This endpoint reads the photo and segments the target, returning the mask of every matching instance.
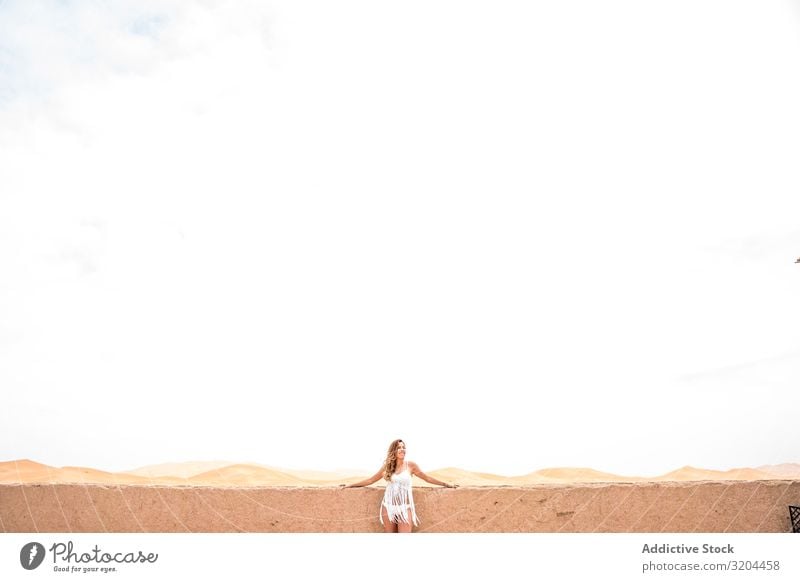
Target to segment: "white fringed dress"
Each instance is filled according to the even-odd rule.
[[[381,505],[380,518],[381,525],[383,522],[383,513],[382,508],[386,507],[389,520],[396,523],[399,522],[408,523],[408,510],[411,509],[412,519],[415,526],[419,524],[415,509],[411,484],[412,480],[412,476],[407,463],[403,471],[399,473],[393,474],[390,481],[387,485]]]

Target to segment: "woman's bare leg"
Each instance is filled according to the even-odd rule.
[[[384,533],[397,533],[399,527],[395,523],[390,520],[386,507],[382,507],[382,513],[384,528]]]
[[[397,525],[397,529],[398,533],[411,533],[413,526],[413,517],[410,508],[407,512],[407,523],[399,521]]]

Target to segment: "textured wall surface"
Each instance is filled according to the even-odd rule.
[[[415,531],[432,532],[791,532],[787,505],[800,505],[800,480],[776,480],[772,481],[683,482],[550,485],[531,487],[465,487],[457,489],[417,488],[414,493],[421,524]],[[268,487],[246,488],[84,485],[80,484],[31,484],[23,485],[0,485],[0,525],[5,532],[382,532],[377,516],[383,489],[370,487],[357,489]]]

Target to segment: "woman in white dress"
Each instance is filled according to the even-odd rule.
[[[385,461],[381,469],[371,477],[360,482],[343,486],[346,488],[368,486],[383,478],[388,482],[381,505],[380,520],[386,533],[410,533],[414,525],[420,524],[415,509],[411,484],[414,475],[432,484],[456,489],[457,485],[443,482],[424,473],[415,462],[406,460],[406,445],[400,438],[390,444]]]

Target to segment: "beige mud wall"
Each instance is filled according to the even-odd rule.
[[[790,532],[788,505],[800,505],[800,481],[777,480],[746,482],[688,482],[557,485],[526,487],[465,487],[457,489],[417,488],[414,493],[421,526],[415,531],[428,532]],[[371,487],[358,489],[265,487],[253,488],[83,485],[77,484],[31,484],[23,485],[0,485],[0,527],[7,532],[382,532],[377,516],[383,489]]]

